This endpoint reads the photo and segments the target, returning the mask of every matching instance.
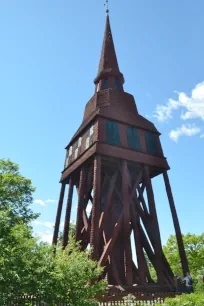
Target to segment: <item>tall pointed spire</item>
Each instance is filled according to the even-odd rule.
[[[106,24],[104,38],[101,55],[98,71],[98,74],[94,82],[96,84],[102,79],[106,79],[110,76],[113,76],[117,78],[122,84],[124,83],[124,79],[122,74],[119,69],[117,58],[114,45],[111,28],[110,23],[109,15],[107,11]]]

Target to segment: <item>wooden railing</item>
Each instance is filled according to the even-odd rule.
[[[137,306],[156,305],[156,303],[158,303],[163,304],[166,298],[169,297],[175,297],[176,294],[174,292],[144,293],[138,292],[136,292],[131,295],[134,295],[136,299],[135,301],[130,303],[131,306]],[[105,295],[98,297],[99,305],[102,306],[109,306],[113,305],[117,306],[124,305],[129,306],[125,300],[123,299],[128,295],[124,293],[115,293],[117,294]],[[1,302],[1,305],[10,306],[21,306],[25,305],[26,302],[29,303],[34,306],[49,306],[49,304],[43,302],[43,299],[37,299],[34,297],[25,296],[23,297],[18,297],[10,299],[11,300],[7,299],[7,304],[2,304]],[[70,306],[72,305],[62,304],[64,303],[60,303],[56,306]],[[0,296],[1,301],[2,301],[1,297],[3,296]]]
[[[158,303],[162,304],[164,303],[166,298],[169,297],[175,297],[176,293],[172,292],[165,292],[149,293],[151,292],[146,293],[136,292],[137,293],[132,293],[136,299],[135,301],[130,303],[131,305],[132,306],[138,306],[155,305]],[[99,305],[101,306],[118,305],[116,306],[123,305],[128,305],[124,298],[128,295],[124,293],[116,293],[118,294],[110,295],[112,296],[106,295],[102,296],[99,300]]]

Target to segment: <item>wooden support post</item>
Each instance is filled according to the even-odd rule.
[[[67,245],[69,240],[69,236],[70,218],[72,205],[73,189],[73,185],[72,178],[70,178],[69,181],[69,189],[67,202],[65,218],[64,227],[62,242],[62,246],[64,249]]]
[[[130,236],[130,199],[128,187],[129,174],[128,173],[127,163],[124,159],[122,162],[122,192],[124,212],[124,235],[125,255],[125,269],[126,279],[127,285],[131,285],[133,284],[132,265],[132,254]]]
[[[134,232],[134,237],[136,249],[137,259],[138,265],[139,279],[142,284],[144,284],[146,281],[146,269],[147,271],[146,263],[143,250],[142,243],[139,231],[139,228],[137,223],[140,223],[140,221],[135,211],[131,205],[132,218],[131,221],[133,226]]]
[[[92,258],[94,259],[98,259],[99,255],[99,247],[100,243],[99,230],[100,207],[101,199],[101,156],[97,155],[96,154],[94,161],[94,166],[93,187],[94,193],[93,197],[92,216],[91,223],[90,244],[93,249]]]
[[[52,244],[55,245],[57,244],[58,234],[59,232],[59,228],[61,216],[62,209],[64,196],[65,188],[65,183],[62,183],[60,194],[60,198],[59,199],[57,213],[56,218],[54,231]]]
[[[100,233],[102,232],[104,225],[105,222],[107,218],[111,204],[112,197],[114,190],[117,178],[118,172],[116,171],[113,175],[109,182],[109,188],[107,192],[104,208],[104,210],[101,214],[99,225],[100,229]]]
[[[181,260],[182,268],[184,276],[185,276],[188,271],[189,273],[189,268],[187,259],[185,251],[183,242],[182,235],[177,214],[175,205],[171,188],[167,172],[166,170],[163,174],[166,190],[168,198],[172,216],[175,230],[178,246],[180,256]]]
[[[98,263],[99,266],[103,266],[105,263],[114,245],[116,240],[117,240],[118,236],[121,231],[121,230],[123,223],[122,224],[123,218],[123,213],[122,211],[120,216],[117,222],[114,227],[114,229],[112,233],[112,237],[107,243],[104,248],[103,254],[102,254]]]
[[[157,264],[157,268],[156,270],[158,278],[158,280],[160,284],[164,284],[164,276],[162,266],[162,247],[160,234],[158,221],[155,203],[153,190],[148,166],[144,166],[144,175],[146,187],[148,201],[149,205],[149,209],[151,221],[152,236],[154,236],[154,246]]]
[[[142,204],[142,206],[146,216],[148,216],[149,215],[147,207],[143,196],[143,192],[142,187],[141,189],[139,185],[137,189],[138,189],[139,196],[138,199]]]
[[[123,285],[121,280],[120,277],[118,269],[119,267],[116,266],[116,263],[114,259],[111,261],[112,270],[113,272],[113,276],[117,284],[121,286]]]
[[[80,171],[79,189],[78,194],[78,203],[77,214],[76,229],[76,233],[75,238],[76,236],[76,241],[82,240],[81,239],[81,232],[83,225],[83,215],[84,201],[85,183],[86,176],[85,169],[83,166]]]
[[[139,204],[138,199],[135,199],[132,205],[132,216],[138,212],[142,220],[148,236],[152,245],[154,246],[154,240],[155,238],[151,229],[151,227],[148,220],[149,220],[149,216],[148,214],[148,218],[146,218],[143,211],[140,210],[142,210]],[[163,271],[168,278],[169,278],[171,284],[173,277],[173,273],[165,256],[162,250],[162,261]],[[134,225],[134,221],[136,221],[136,217],[135,220],[133,217],[132,222],[133,226]],[[140,222],[138,222],[138,224],[140,227],[141,228]],[[148,278],[149,273],[147,268],[148,275],[147,275]],[[135,202],[135,205],[133,205],[134,204]],[[141,240],[141,235],[140,238]],[[155,269],[156,271],[156,268]]]

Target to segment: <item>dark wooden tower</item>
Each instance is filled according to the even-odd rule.
[[[98,73],[94,81],[95,85],[95,93],[86,106],[82,123],[66,148],[65,166],[61,178],[61,190],[53,239],[53,244],[57,243],[64,194],[66,185],[69,185],[63,236],[63,247],[67,246],[73,191],[75,185],[78,195],[78,206],[76,224],[76,240],[81,240],[81,248],[85,249],[90,245],[93,249],[93,258],[97,260],[99,265],[105,266],[103,277],[107,279],[109,284],[114,287],[133,288],[137,290],[174,290],[174,276],[163,252],[152,184],[152,180],[155,176],[163,175],[177,238],[182,266],[184,273],[188,272],[188,265],[179,224],[167,172],[169,168],[167,161],[163,154],[159,138],[160,134],[153,124],[139,114],[133,96],[123,90],[124,78],[119,69],[110,26],[109,16],[107,15],[104,39]],[[157,275],[157,283],[153,282],[147,264],[148,259],[152,263]],[[88,202],[92,202],[92,209],[89,217],[86,210]],[[137,265],[132,259],[137,258]]]

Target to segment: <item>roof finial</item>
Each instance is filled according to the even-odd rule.
[[[106,14],[109,15],[109,0],[106,0],[106,3],[104,5],[106,8]]]

